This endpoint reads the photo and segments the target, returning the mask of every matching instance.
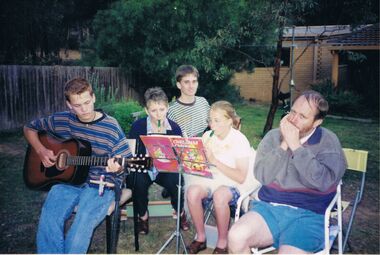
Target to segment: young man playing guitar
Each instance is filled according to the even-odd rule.
[[[100,189],[91,181],[97,181],[101,179],[119,186],[123,177],[120,173],[123,167],[112,158],[118,156],[127,157],[131,156],[125,135],[117,121],[100,110],[94,110],[95,96],[90,84],[84,78],[76,78],[66,82],[64,93],[69,111],[55,113],[50,116],[32,121],[24,127],[24,134],[29,143],[37,153],[45,169],[56,164],[57,156],[54,152],[41,143],[38,132],[44,131],[64,139],[74,138],[86,141],[90,144],[92,149],[91,156],[103,156],[112,157],[107,162],[107,166],[90,166],[87,181],[80,185],[58,184],[54,185],[49,192],[42,209],[37,235],[37,253],[86,253],[94,230],[106,216],[109,207],[115,196],[114,190],[108,188]],[[70,216],[77,205],[78,207],[75,218],[70,228],[65,235],[65,222]]]

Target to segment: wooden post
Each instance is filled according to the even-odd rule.
[[[315,39],[315,43],[313,45],[313,76],[312,80],[313,78],[313,83],[315,83],[317,79],[318,60],[318,55],[319,45],[317,39]]]
[[[338,86],[339,68],[339,56],[338,51],[332,51],[333,58],[332,63],[332,76],[331,78],[335,88]]]

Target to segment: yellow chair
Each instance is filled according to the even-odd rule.
[[[358,187],[355,198],[352,202],[342,201],[341,189],[342,181],[338,184],[336,194],[325,211],[325,245],[324,249],[315,254],[329,254],[335,239],[338,238],[338,253],[342,255],[345,250],[352,227],[353,222],[358,205],[361,201],[364,189],[368,156],[368,151],[345,148],[343,149],[347,162],[347,170],[352,170],[362,174],[360,186]],[[241,195],[238,201],[237,212],[239,212],[242,204],[246,203],[248,197],[251,199],[257,199],[257,193],[259,189],[256,188]],[[349,219],[347,229],[343,232],[342,212],[352,204],[352,210]],[[263,254],[275,250],[275,247],[266,247],[262,249],[254,248],[250,250],[255,254]],[[235,222],[239,219],[240,215],[236,212],[235,217]],[[343,234],[344,236],[344,242],[343,239]]]

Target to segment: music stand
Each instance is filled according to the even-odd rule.
[[[171,235],[168,239],[163,245],[157,253],[158,254],[159,254],[169,245],[172,240],[176,237],[176,254],[179,254],[179,239],[180,239],[184,249],[184,254],[188,254],[186,246],[181,232],[180,225],[180,214],[181,216],[180,208],[180,204],[182,193],[182,174],[185,173],[183,168],[183,164],[182,155],[184,147],[177,146],[173,146],[172,148],[174,153],[177,161],[179,165],[178,170],[179,177],[178,184],[177,189],[178,187],[177,204],[177,214],[176,229]],[[179,149],[180,153],[178,154],[176,150],[177,149]],[[208,163],[201,163],[203,164],[212,165],[207,162]],[[186,162],[192,162],[187,160],[186,160]],[[196,163],[200,163],[198,162],[193,162]]]
[[[187,251],[185,243],[181,232],[180,225],[180,220],[181,216],[180,205],[182,193],[182,177],[183,169],[181,155],[177,154],[175,148],[179,148],[181,150],[181,154],[182,154],[183,147],[174,147],[172,148],[179,166],[178,170],[179,178],[177,188],[178,195],[177,196],[177,211],[176,228],[169,238],[158,251],[157,254],[159,254],[169,245],[172,240],[176,237],[176,254],[179,254],[179,240],[180,238],[184,249],[184,253],[187,254]]]
[[[153,160],[153,163],[159,171],[165,172],[178,173],[179,177],[177,189],[178,190],[177,201],[177,216],[176,229],[169,238],[159,250],[156,254],[160,254],[169,244],[176,237],[176,253],[179,253],[180,240],[181,240],[185,254],[187,254],[187,250],[180,228],[180,207],[182,192],[182,174],[184,173],[195,174],[191,172],[194,164],[198,166],[194,168],[198,171],[203,171],[199,169],[199,165],[204,165],[208,166],[212,165],[208,162],[204,153],[204,149],[201,138],[194,140],[191,138],[174,137],[166,136],[140,136]],[[205,177],[212,177],[211,173],[202,172]],[[191,168],[187,167],[190,162]],[[166,160],[166,164],[162,162]],[[201,158],[196,157],[201,155]],[[199,151],[202,151],[200,155]]]

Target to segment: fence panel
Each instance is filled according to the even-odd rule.
[[[132,75],[126,74],[119,68],[105,67],[58,66],[37,66],[15,65],[0,65],[0,130],[4,130],[16,128],[23,126],[26,122],[35,118],[66,109],[63,91],[65,82],[75,77],[82,77],[87,79],[94,85],[104,88],[105,94],[113,92],[116,99],[121,97],[138,100],[138,95],[132,87],[133,82]]]

